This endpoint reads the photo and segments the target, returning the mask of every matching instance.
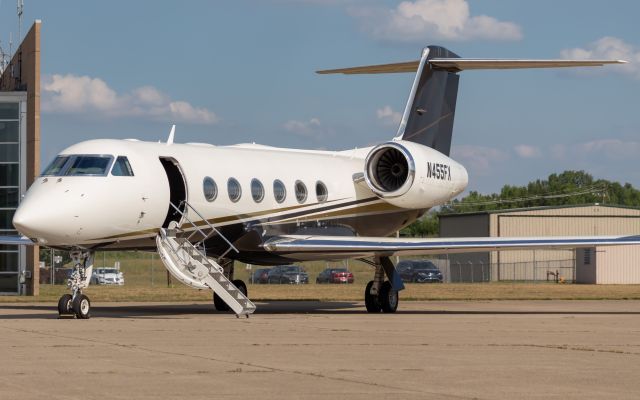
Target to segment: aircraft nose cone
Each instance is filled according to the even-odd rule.
[[[29,219],[29,213],[25,212],[26,207],[20,206],[16,211],[13,218],[13,224],[16,229],[22,234],[29,236],[28,232],[32,230],[32,222],[30,217]]]
[[[46,230],[43,224],[44,219],[39,216],[39,210],[35,209],[30,204],[23,204],[18,207],[12,221],[15,228],[22,234],[30,238],[42,238]]]

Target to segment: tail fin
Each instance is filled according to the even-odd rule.
[[[501,59],[465,59],[445,48],[437,46],[429,46],[424,49],[420,60],[397,63],[318,71],[321,74],[339,73],[348,74],[367,74],[409,72],[417,71],[395,140],[411,141],[434,148],[445,155],[449,155],[450,151],[460,71],[475,69],[557,68],[562,67],[576,67],[599,66],[606,64],[626,63],[620,60],[523,60]]]
[[[457,96],[459,77],[457,73],[435,67],[428,61],[435,58],[447,59],[460,57],[454,53],[444,48],[435,46],[428,46],[423,52],[415,79],[395,138],[415,142],[430,147],[448,156],[450,151]]]

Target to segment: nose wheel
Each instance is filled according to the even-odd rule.
[[[74,298],[69,294],[65,294],[61,296],[58,302],[58,310],[60,318],[71,318],[75,317],[79,319],[89,319],[91,306],[90,299],[85,295],[80,293]]]
[[[58,302],[58,312],[60,318],[71,318],[75,317],[79,319],[86,319],[90,318],[90,314],[91,304],[90,299],[86,295],[82,293],[82,289],[87,288],[91,279],[93,263],[93,253],[75,251],[71,253],[74,263],[74,268],[68,281],[68,286],[71,290],[73,294],[65,294],[61,296]]]

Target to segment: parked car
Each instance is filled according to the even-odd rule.
[[[251,282],[255,284],[264,284],[268,283],[268,276],[270,269],[268,268],[261,268],[254,271],[251,278]]]
[[[333,283],[338,284],[342,283],[351,284],[354,282],[354,275],[345,268],[327,268],[320,273],[316,279],[316,284],[329,283]]]
[[[424,283],[443,283],[443,275],[437,266],[428,260],[401,260],[396,267],[396,268],[403,280],[407,282]]]
[[[125,285],[124,277],[122,272],[115,268],[98,268],[93,271],[91,279],[91,283],[102,285]]]
[[[274,267],[269,271],[267,281],[271,284],[308,284],[308,274],[302,267],[293,265],[282,265]]]

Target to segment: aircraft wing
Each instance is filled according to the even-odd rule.
[[[595,236],[573,237],[484,237],[462,238],[411,238],[365,237],[318,236],[290,235],[273,237],[267,240],[263,246],[269,252],[293,256],[298,255],[322,254],[328,257],[358,257],[462,253],[501,250],[532,249],[562,249],[583,248],[601,246],[640,244],[640,235],[630,236]]]
[[[0,236],[0,245],[36,245],[36,243],[35,243],[25,236],[19,236],[15,235],[17,236]]]

